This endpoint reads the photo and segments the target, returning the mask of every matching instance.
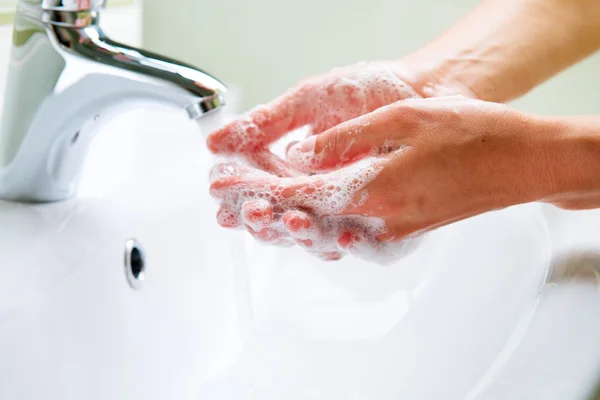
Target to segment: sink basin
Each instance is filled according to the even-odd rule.
[[[239,347],[234,265],[240,265],[234,239],[228,232],[218,228],[214,216],[217,207],[207,197],[207,172],[212,163],[196,125],[177,112],[154,110],[131,112],[113,120],[95,140],[83,177],[80,195],[75,199],[62,203],[29,205],[1,202],[0,210],[0,399],[194,399],[200,380],[222,367]],[[144,283],[136,291],[130,286],[124,266],[125,243],[133,237],[139,244],[145,260]]]
[[[557,256],[598,248],[600,212],[572,213],[530,204],[478,216],[432,232],[419,249],[393,266],[382,267],[347,258],[337,263],[323,263],[297,249],[279,249],[260,245],[241,232],[219,229],[214,216],[217,207],[208,195],[208,171],[214,162],[196,125],[177,112],[149,107],[123,114],[104,127],[93,143],[78,196],[66,202],[34,205],[0,202],[0,399],[287,399],[381,399],[504,399],[508,398],[575,399],[593,388],[600,363],[600,298],[594,281],[586,280],[576,283],[547,279]],[[129,239],[136,239],[144,261],[144,281],[132,286],[124,257]]]

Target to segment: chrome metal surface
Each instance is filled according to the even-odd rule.
[[[103,8],[106,4],[106,0],[21,0],[21,2],[25,4],[37,6],[44,9],[49,10],[78,11],[83,10],[98,9]]]
[[[212,76],[190,65],[113,41],[104,34],[98,25],[100,11],[104,5],[104,0],[20,0],[14,24],[12,49],[3,110],[0,122],[0,199],[42,202],[63,200],[71,197],[76,193],[78,181],[90,142],[101,123],[124,106],[140,100],[157,101],[177,107],[194,119],[219,109],[224,105],[225,86]]]
[[[134,289],[138,290],[142,288],[145,278],[145,263],[144,254],[137,240],[131,239],[126,242],[125,249],[125,255],[124,264],[126,277],[130,286]]]

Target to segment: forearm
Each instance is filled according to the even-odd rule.
[[[408,67],[409,80],[428,97],[454,92],[489,101],[504,102],[519,97],[555,74],[589,55],[600,47],[600,0],[487,0],[447,32],[436,40],[404,59],[402,63]]]

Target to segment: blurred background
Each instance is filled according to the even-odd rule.
[[[366,60],[400,58],[437,36],[481,2],[480,0],[374,0],[368,1],[350,0],[305,0],[301,1],[257,0],[250,1],[232,0],[207,1],[203,0],[144,0],[142,18],[144,46],[192,62],[214,74],[228,84],[241,89],[243,109],[268,101],[305,76],[326,71],[334,67]],[[590,59],[548,83],[517,103],[520,108],[546,114],[583,114],[600,112],[600,54]]]
[[[215,75],[240,93],[240,111],[270,100],[305,76],[325,72],[332,68],[366,60],[400,58],[437,36],[477,5],[481,0],[455,0],[451,2],[443,0],[373,0],[369,1],[327,0],[309,0],[297,1],[263,0],[244,1],[240,0],[108,0],[108,8],[103,17],[102,24],[105,31],[115,39],[129,44],[138,45],[191,63]],[[600,54],[597,54],[545,84],[514,104],[519,108],[545,114],[600,114]],[[17,0],[0,0],[0,72],[4,82],[6,63],[9,49],[11,13]]]

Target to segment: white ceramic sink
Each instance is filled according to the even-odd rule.
[[[600,300],[593,280],[580,284],[544,284],[553,255],[600,248],[600,212],[573,213],[560,212],[533,204],[484,215],[435,231],[416,252],[392,267],[379,267],[347,258],[337,263],[320,262],[297,249],[276,249],[257,244],[246,235],[218,228],[214,216],[217,207],[208,195],[207,172],[214,162],[196,125],[177,112],[154,108],[125,114],[106,125],[93,144],[78,197],[62,204],[28,205],[0,202],[0,399],[262,399],[314,399],[337,400],[366,399],[580,399],[594,385],[600,363]],[[143,287],[134,291],[127,282],[123,259],[127,239],[137,239],[145,255],[146,271]]]

